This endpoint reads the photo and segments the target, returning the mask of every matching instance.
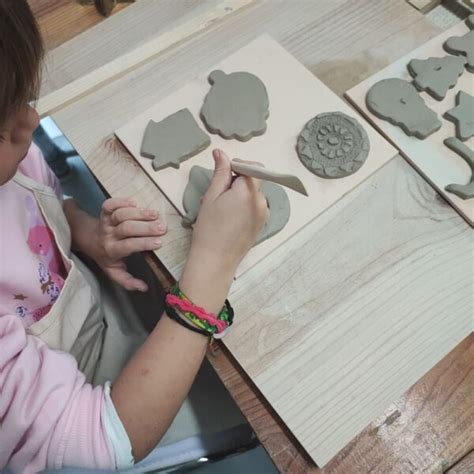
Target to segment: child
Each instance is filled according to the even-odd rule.
[[[155,211],[138,208],[131,199],[110,199],[104,202],[100,219],[93,218],[79,209],[71,198],[63,201],[58,182],[46,165],[31,137],[39,119],[35,111],[26,104],[36,96],[42,52],[40,35],[26,0],[0,0],[0,470],[7,466],[15,472],[36,472],[45,468],[78,467],[112,469],[129,467],[152,450],[166,431],[186,396],[205,354],[210,333],[228,326],[229,314],[221,311],[238,264],[252,246],[267,216],[267,206],[257,180],[241,177],[233,179],[229,160],[223,152],[214,150],[215,172],[193,232],[191,249],[175,295],[167,297],[167,309],[145,342],[118,376],[113,385],[92,387],[89,383],[100,355],[104,328],[100,298],[95,281],[89,270],[71,251],[71,246],[94,260],[112,280],[129,290],[147,291],[146,284],[127,273],[123,258],[134,252],[157,249],[166,230]]]

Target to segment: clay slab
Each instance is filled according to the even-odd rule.
[[[270,216],[256,240],[257,245],[280,232],[287,224],[291,213],[289,200],[285,190],[279,185],[266,181],[262,183],[261,190],[265,196],[270,210]],[[184,193],[183,200],[183,204],[186,214],[183,218],[182,222],[185,227],[191,227],[197,219],[201,200],[208,188],[213,174],[213,170],[204,168],[199,166],[194,166],[190,171],[189,180]]]
[[[268,168],[279,173],[297,176],[303,183],[310,197],[287,190],[291,211],[290,220],[282,231],[252,249],[242,262],[237,272],[237,278],[271,252],[391,159],[397,151],[352,108],[336,95],[291,55],[269,36],[265,35],[258,38],[220,63],[205,71],[197,79],[168,96],[116,131],[116,135],[180,213],[184,215],[182,200],[191,167],[197,165],[207,168],[213,168],[212,148],[222,148],[230,157],[262,162]],[[218,135],[211,135],[211,147],[182,163],[179,169],[168,168],[155,173],[149,160],[140,156],[140,140],[147,123],[151,119],[158,121],[179,109],[188,108],[195,118],[199,117],[204,98],[209,90],[208,75],[215,70],[221,70],[227,74],[239,71],[246,71],[259,77],[267,88],[271,110],[267,122],[266,133],[245,142],[224,139]],[[296,152],[297,137],[306,123],[316,115],[328,111],[340,111],[357,120],[364,128],[370,140],[370,152],[364,164],[356,174],[336,180],[328,180],[314,175],[301,164]],[[289,83],[293,93],[288,93]]]
[[[179,168],[180,163],[188,159],[207,148],[210,144],[210,139],[199,127],[193,116],[188,109],[182,109],[157,123],[152,120],[148,123],[144,133],[141,149],[141,155],[145,157],[153,160],[152,165],[156,172],[168,166]]]
[[[374,115],[395,125],[401,128],[407,135],[422,139],[426,138],[441,128],[442,124],[437,114],[428,108],[412,83],[400,78],[391,78],[378,81],[368,90],[365,101],[367,107]]]
[[[417,59],[412,59],[407,66],[408,70],[413,77],[413,82],[419,90],[426,91],[431,95],[438,100],[443,100],[448,90],[455,86],[459,76],[464,73],[464,67],[466,62],[466,58],[462,56],[454,56],[448,55],[440,58],[432,57],[423,60]]]
[[[267,91],[263,82],[256,76],[244,71],[227,74],[219,70],[214,70],[209,76],[209,81],[211,88],[205,98],[201,113],[201,117],[209,132],[218,134],[227,139],[237,139],[241,141],[247,141],[266,132],[267,125],[266,120],[269,114],[269,103]]]
[[[466,71],[460,76],[455,86],[448,91],[444,100],[438,101],[425,92],[419,92],[420,96],[431,110],[435,111],[443,124],[440,129],[423,140],[408,136],[398,127],[377,117],[369,111],[366,105],[366,95],[370,88],[380,80],[392,78],[400,78],[408,81],[412,79],[406,66],[413,58],[426,59],[430,57],[440,57],[447,54],[443,48],[443,44],[450,36],[463,36],[469,29],[465,22],[460,23],[439,35],[348,91],[345,95],[383,134],[397,146],[403,156],[409,161],[466,220],[470,225],[474,227],[474,199],[464,200],[454,194],[447,192],[444,188],[453,183],[468,183],[472,173],[466,162],[444,144],[445,139],[456,136],[455,124],[443,118],[444,113],[455,106],[455,98],[460,89],[473,96],[474,92],[474,82],[472,74]],[[474,149],[474,138],[470,137],[465,143],[469,148]]]
[[[456,55],[461,55],[459,56],[467,60],[466,67],[469,72],[474,73],[474,29],[466,33],[460,37],[452,37],[448,38],[444,44],[445,50],[450,53]]]
[[[456,106],[448,110],[444,115],[445,118],[453,122],[456,127],[456,136],[463,141],[465,141],[474,136],[474,97],[463,91],[459,91],[456,97]]]

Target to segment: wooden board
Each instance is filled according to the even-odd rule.
[[[367,186],[359,186],[291,239],[235,283],[230,299],[237,315],[237,324],[223,341],[265,397],[317,464],[322,467],[344,446],[473,330],[474,299],[472,289],[472,230],[401,157],[397,157],[368,179]]]
[[[442,47],[445,40],[452,36],[460,36],[469,31],[467,26],[462,22],[433,39],[351,89],[346,94],[347,98],[357,106],[375,126],[397,146],[401,152],[410,162],[453,206],[468,222],[472,226],[474,226],[474,199],[464,200],[453,194],[445,191],[445,187],[452,183],[463,184],[469,182],[471,173],[468,165],[459,155],[445,146],[443,142],[445,138],[455,136],[455,125],[451,122],[442,117],[443,113],[455,106],[455,97],[458,91],[463,90],[474,96],[474,75],[465,71],[454,88],[449,90],[444,100],[438,101],[425,92],[419,92],[428,107],[437,113],[443,125],[440,130],[423,140],[407,136],[402,129],[384,120],[378,118],[367,109],[365,99],[367,92],[373,84],[385,78],[396,77],[412,80],[406,66],[412,58],[424,59],[430,57],[442,57],[449,54]],[[474,149],[474,136],[465,142],[469,148]]]
[[[225,347],[218,347],[214,344],[208,359],[230,391],[244,414],[249,420],[257,435],[281,472],[295,474],[358,474],[370,472],[388,474],[414,473],[423,472],[429,473],[468,474],[474,471],[474,441],[474,372],[472,368],[474,357],[474,333],[471,333],[400,398],[392,403],[322,469],[318,469],[311,461],[302,447],[291,435],[282,421],[265,400],[259,401],[260,394],[248,377],[239,373],[239,367]]]
[[[213,168],[211,148],[221,148],[232,157],[239,157],[254,161],[260,161],[270,168],[281,173],[297,175],[303,182],[308,192],[309,197],[287,190],[291,206],[290,220],[283,230],[273,237],[253,248],[240,265],[237,276],[241,275],[280,245],[382,166],[396,154],[396,150],[346,104],[268,35],[263,35],[210,69],[193,82],[173,93],[116,131],[116,135],[146,172],[179,211],[184,214],[182,198],[188,179],[190,169],[196,165]],[[204,127],[199,117],[204,98],[209,90],[208,73],[217,68],[227,73],[245,70],[259,77],[267,87],[270,103],[270,115],[267,121],[267,132],[244,143],[237,140],[226,140],[211,133],[211,147],[181,164],[178,170],[170,167],[155,173],[151,160],[140,155],[141,144],[146,126],[151,119],[157,122],[183,108],[188,108],[200,124]],[[341,179],[325,179],[312,174],[302,165],[295,150],[297,137],[308,120],[321,112],[339,111],[357,119],[366,131],[370,141],[370,151],[367,160],[357,173]]]

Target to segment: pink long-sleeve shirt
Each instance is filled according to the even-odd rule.
[[[12,181],[0,186],[0,470],[7,466],[15,472],[37,472],[43,469],[72,466],[111,469],[115,468],[114,449],[109,439],[104,421],[107,398],[103,387],[93,387],[85,382],[85,377],[78,369],[75,359],[68,353],[52,350],[38,338],[27,334],[26,328],[46,315],[61,290],[63,279],[67,277],[58,256],[57,245],[51,232],[44,231],[31,237],[32,225],[37,229],[46,226],[33,194]],[[56,190],[59,198],[59,186],[55,177],[46,165],[38,148],[33,145],[20,166],[20,171],[29,177]],[[41,268],[48,273],[46,282],[40,282]],[[24,311],[16,309],[23,306]]]

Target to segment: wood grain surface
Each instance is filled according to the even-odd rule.
[[[257,10],[226,22],[230,39],[233,34],[237,43],[236,48],[262,32],[262,25],[337,93],[341,93],[441,31],[407,6],[385,0],[374,6],[374,2],[320,2],[318,8],[305,2],[259,4]],[[444,369],[441,378],[433,368],[405,397],[406,404],[396,406],[401,414],[390,427],[406,421],[405,428],[392,432],[392,438],[385,437],[386,429],[370,431],[375,421],[350,445],[353,465],[343,464],[348,455],[346,448],[325,467],[335,472],[440,472],[451,466],[455,460],[443,453],[465,446],[459,441],[467,439],[471,447],[458,457],[465,456],[472,447],[472,421],[467,417],[467,425],[458,423],[457,413],[468,413],[472,405],[472,348],[463,359],[463,345],[459,345],[455,351],[440,363],[450,365],[450,370]],[[110,136],[119,119],[107,127],[106,120],[123,111],[126,119],[148,104],[139,91],[144,82],[134,87],[135,76],[128,84],[131,90],[120,84],[104,96],[92,98],[60,117],[64,122],[63,127],[84,150],[83,157],[111,195],[135,195],[140,205],[153,205],[167,210],[171,219],[176,214],[148,179],[134,167],[127,154]],[[316,469],[300,447],[229,354],[220,353],[210,359],[253,426],[262,442],[282,472],[312,472]],[[74,67],[97,46],[97,36],[86,34],[79,40],[74,40],[63,49],[56,71],[45,82],[46,90],[54,90],[57,76],[59,86],[82,72]],[[191,78],[197,66],[189,53],[190,45],[184,44],[160,62],[164,83],[171,81],[171,85],[161,87],[150,99],[156,101]],[[211,54],[208,65],[229,53],[229,48],[223,41],[226,36],[220,27],[194,39],[195,52],[201,58]],[[179,270],[178,262],[187,248],[189,236],[174,232],[166,251],[174,272]],[[123,16],[118,26],[128,29],[145,28],[148,23],[142,19],[139,27],[133,20],[139,16],[137,9],[135,15]],[[395,447],[403,443],[409,451],[413,466],[409,469],[401,470],[407,452],[391,448],[393,442]],[[377,470],[384,458],[394,460],[389,471]],[[88,121],[95,114],[97,118],[87,134],[85,123],[76,129],[75,125]],[[420,410],[420,406],[431,405],[434,396],[441,400],[430,410]],[[427,391],[424,381],[430,376],[435,388]],[[156,271],[163,270],[162,263],[152,260]],[[418,421],[418,430],[409,431],[415,417]],[[127,115],[127,107],[138,101],[136,108]],[[109,44],[114,44],[114,33],[108,30]],[[454,401],[458,410],[453,410],[446,398]],[[440,443],[433,449],[433,432]],[[177,11],[184,2],[171,2]],[[112,108],[124,94],[125,102]],[[414,212],[409,222],[416,222],[418,217]],[[164,10],[170,4],[157,1]],[[78,120],[73,120],[73,112],[80,112]],[[186,71],[188,75],[180,81],[180,74]],[[82,64],[87,73],[87,62],[84,58]],[[437,430],[426,431],[433,424]],[[172,278],[165,273],[163,281]],[[218,35],[215,42],[208,37]],[[52,32],[55,25],[49,23]]]
[[[94,5],[80,5],[77,1],[71,0],[27,0],[33,12],[38,19],[45,46],[47,50],[51,50],[57,47],[76,36],[80,33],[103,21],[104,17],[99,14]],[[112,13],[117,13],[128,5],[119,3]]]
[[[382,415],[374,420],[322,469],[316,467],[282,421],[265,400],[259,401],[259,394],[251,381],[242,371],[225,347],[216,344],[208,358],[258,435],[262,443],[281,472],[296,474],[314,473],[343,474],[377,473],[390,474],[427,473],[472,474],[474,470],[474,373],[473,367],[474,353],[474,335],[472,333],[399,399],[388,406]]]
[[[231,297],[239,322],[223,342],[318,465],[323,466],[359,432],[430,369],[472,331],[474,310],[472,250],[472,230],[399,155],[354,190],[235,282]]]

